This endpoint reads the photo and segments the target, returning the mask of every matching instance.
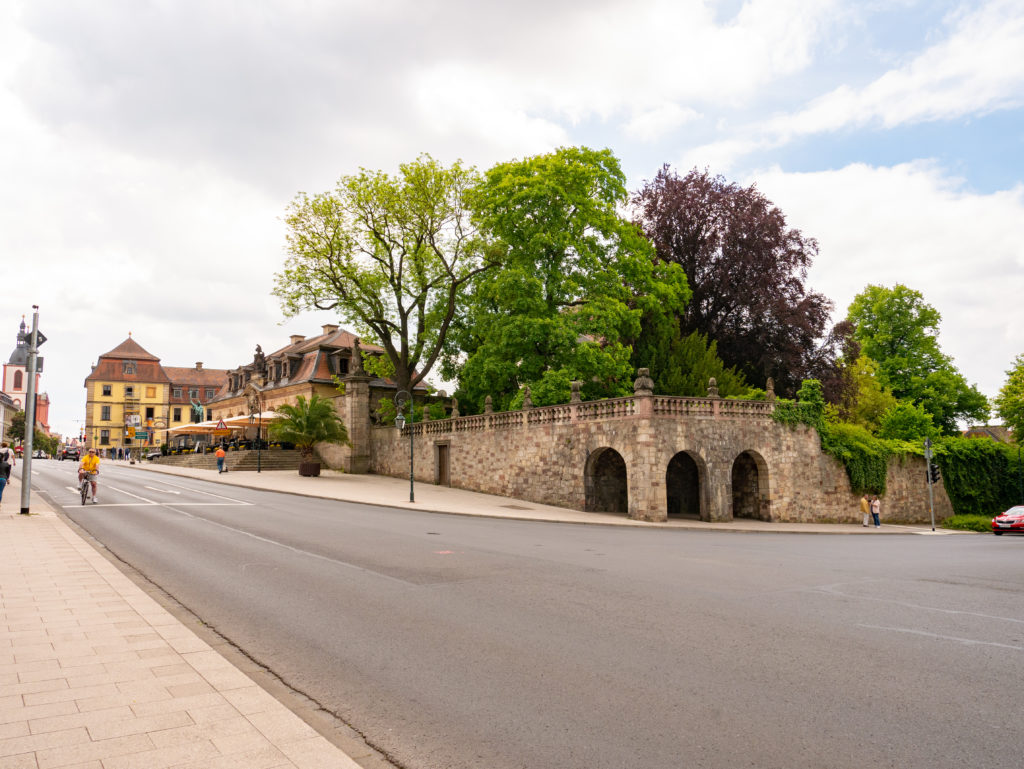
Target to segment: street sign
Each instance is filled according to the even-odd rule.
[[[228,430],[228,429],[225,422],[224,421],[222,417],[218,422],[216,426],[216,430]]]
[[[37,348],[43,344],[47,339],[43,333],[37,329],[36,331],[37,337],[36,346]]]

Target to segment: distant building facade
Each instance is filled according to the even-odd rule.
[[[167,430],[173,426],[202,419],[207,404],[223,385],[226,370],[204,369],[201,362],[194,368],[163,367],[159,358],[142,348],[130,335],[125,341],[100,357],[85,381],[86,395],[85,443],[90,447],[109,450],[156,447],[167,440]]]

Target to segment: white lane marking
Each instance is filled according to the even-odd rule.
[[[198,489],[188,486],[165,481],[160,482],[165,485],[183,489],[193,493],[202,494],[223,499],[229,500],[236,503],[246,505],[252,505],[253,503],[246,502],[222,495]]]
[[[152,503],[149,505],[141,505],[137,503],[97,503],[87,502],[84,506],[77,503],[67,504],[62,505],[62,507],[71,509],[79,507],[91,508],[122,507],[158,506],[163,506],[158,503]]]
[[[1018,650],[1024,651],[1024,646],[1020,646],[979,640],[953,636],[949,636],[907,628],[892,627],[863,624],[859,624],[856,626],[871,629],[885,630],[928,637],[936,639],[953,641],[970,646],[993,646],[999,648]]]
[[[840,583],[832,585],[823,585],[809,588],[812,592],[817,592],[865,601],[890,604],[907,608],[952,615],[958,615],[1003,621],[1019,624],[1024,624],[1024,619],[982,613],[929,606],[875,596],[860,595],[843,591],[839,589],[842,585],[849,584],[857,585],[869,582],[876,582],[881,580],[864,580],[860,583]]]
[[[181,495],[181,492],[168,489],[161,488],[149,486],[145,486],[145,488],[158,492],[169,493],[177,495]]]
[[[155,501],[145,498],[122,489],[109,485],[107,485],[107,488],[127,495],[135,499],[137,499],[147,503],[148,504],[160,504]]]
[[[173,506],[168,504],[164,506],[194,520],[202,521],[208,524],[251,538],[260,542],[278,547],[294,553],[369,574],[407,586],[414,583],[393,576],[344,561],[321,555],[302,549],[216,521],[192,514],[183,510],[176,510],[180,503]]]

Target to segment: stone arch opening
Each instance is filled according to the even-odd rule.
[[[585,470],[585,512],[595,512],[628,513],[628,494],[626,464],[622,456],[614,449],[603,447],[592,452],[588,458]]]
[[[703,518],[701,468],[694,456],[685,451],[675,454],[669,462],[666,473],[667,516],[676,517],[699,520]]]
[[[733,463],[731,477],[733,518],[743,518],[770,521],[771,517],[768,489],[768,474],[767,465],[760,455],[752,451],[745,451],[738,456]]]

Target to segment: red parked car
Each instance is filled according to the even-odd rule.
[[[1024,505],[1011,507],[1005,512],[992,519],[992,525],[993,533],[998,536],[1006,532],[1017,532],[1024,533]]]

